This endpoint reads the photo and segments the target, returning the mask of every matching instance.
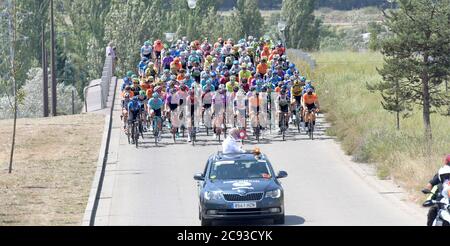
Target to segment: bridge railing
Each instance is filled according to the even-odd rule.
[[[102,72],[101,81],[99,84],[87,86],[84,89],[85,110],[87,113],[88,109],[88,103],[87,96],[89,89],[95,87],[100,86],[101,88],[101,109],[103,109],[107,107],[107,102],[112,76],[113,78],[113,60],[111,56],[107,56],[105,60],[104,66]]]

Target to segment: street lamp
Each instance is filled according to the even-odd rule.
[[[187,0],[188,6],[190,9],[195,9],[197,4],[197,0]]]

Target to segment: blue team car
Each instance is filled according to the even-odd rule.
[[[244,153],[232,154],[224,154],[220,152],[211,156],[208,160],[203,173],[196,174],[193,179],[197,181],[199,194],[199,217],[202,226],[211,226],[213,221],[222,220],[263,219],[273,219],[274,224],[284,224],[285,220],[284,199],[284,192],[279,179],[287,177],[286,171],[280,171],[276,176],[271,164],[266,155],[260,153],[259,149]]]

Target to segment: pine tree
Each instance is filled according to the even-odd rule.
[[[445,96],[443,83],[449,74],[450,58],[450,0],[398,0],[399,8],[396,12],[385,13],[386,19],[385,23],[393,34],[391,38],[384,41],[381,50],[385,57],[384,67],[379,71],[385,80],[384,84],[389,84],[391,91],[394,87],[392,81],[398,81],[403,95],[408,97],[404,99],[422,107],[423,121],[427,146],[431,146],[432,132],[430,114],[449,104],[449,98]],[[385,97],[386,103],[393,104],[393,97]]]

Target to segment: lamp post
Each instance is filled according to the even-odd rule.
[[[52,114],[53,116],[57,116],[57,91],[56,72],[56,49],[55,38],[54,17],[54,13],[53,0],[50,0],[51,30],[51,67],[52,91]]]

